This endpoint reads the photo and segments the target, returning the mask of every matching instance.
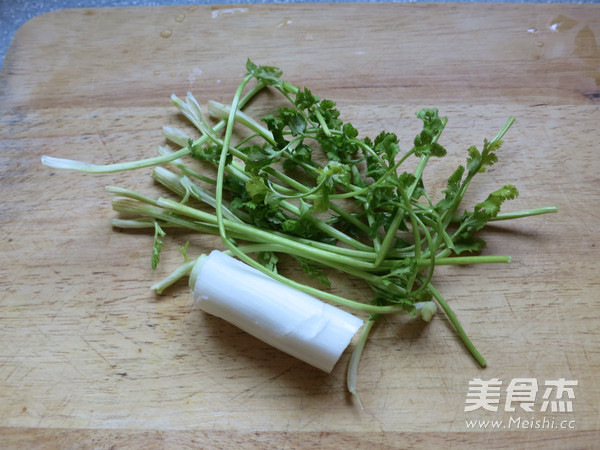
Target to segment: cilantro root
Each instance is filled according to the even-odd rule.
[[[195,138],[174,127],[165,127],[163,133],[169,144],[159,148],[159,155],[142,160],[105,166],[45,156],[41,160],[47,166],[93,173],[107,173],[155,166],[152,176],[171,196],[153,198],[124,188],[108,187],[114,210],[129,217],[112,219],[115,228],[147,228],[155,232],[150,266],[158,265],[165,237],[173,227],[220,236],[226,255],[233,256],[254,270],[286,286],[369,317],[357,341],[348,369],[348,390],[357,397],[356,381],[359,361],[374,323],[383,315],[401,312],[430,321],[439,304],[467,349],[481,366],[487,365],[444,298],[434,286],[437,265],[511,263],[510,255],[482,255],[486,243],[477,235],[489,222],[510,220],[556,212],[555,206],[501,213],[504,203],[518,196],[518,189],[510,183],[500,187],[474,206],[463,207],[463,200],[473,178],[497,162],[503,136],[516,120],[511,117],[491,140],[484,139],[481,147],[468,147],[465,161],[448,178],[445,189],[437,197],[428,192],[422,177],[431,158],[443,158],[447,151],[440,141],[448,119],[439,116],[437,109],[424,109],[416,114],[423,127],[404,151],[396,134],[384,130],[373,138],[361,135],[351,123],[344,123],[335,103],[283,80],[281,70],[270,66],[258,66],[249,60],[246,65],[247,71],[228,105],[211,100],[204,111],[190,92],[183,100],[173,95],[170,102],[198,130]],[[336,270],[362,281],[372,289],[372,300],[366,303],[339,296],[327,275]],[[278,272],[277,264],[282,253],[295,260],[304,272],[332,289],[324,290],[289,279]],[[207,256],[188,257],[188,244],[181,248],[185,261],[170,276],[151,287],[159,293],[183,277],[197,278],[194,270]],[[242,111],[247,102],[259,96],[264,89],[280,94],[280,106],[264,117],[252,117]],[[404,171],[405,161],[416,158],[416,169]],[[258,294],[251,301],[261,301]]]

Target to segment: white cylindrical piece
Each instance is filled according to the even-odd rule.
[[[283,284],[254,268],[221,252],[215,250],[207,256],[200,258],[193,271],[191,281],[193,285],[193,298],[202,310],[223,319],[265,342],[326,372],[330,372],[357,331],[362,326],[363,321],[351,314],[319,300],[305,293]]]

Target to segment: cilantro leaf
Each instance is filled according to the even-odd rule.
[[[455,240],[452,249],[455,254],[458,255],[465,253],[476,253],[481,251],[486,246],[486,242],[482,239],[469,235],[463,236]]]
[[[253,202],[257,203],[263,201],[267,195],[270,191],[265,182],[265,178],[261,176],[253,176],[245,183],[246,190]]]
[[[257,256],[257,260],[269,271],[274,273],[278,273],[277,264],[279,262],[279,258],[274,252],[268,251],[262,251],[264,252],[259,252]]]
[[[373,149],[375,153],[387,161],[389,166],[393,165],[395,157],[399,153],[400,149],[398,145],[399,140],[398,140],[397,136],[393,133],[382,131],[375,139],[373,145]]]
[[[270,145],[267,143],[262,146],[256,145],[249,146],[239,149],[241,151],[246,154],[247,157],[245,165],[246,170],[251,174],[257,174],[262,169],[269,166],[280,159],[281,152],[276,150]]]
[[[195,144],[190,140],[188,144],[192,157],[200,161],[204,161],[209,162],[215,165],[219,165],[220,156],[222,151],[222,147],[218,145],[214,144],[208,144],[204,146],[199,145]],[[228,153],[226,157],[226,165],[230,164],[233,159],[231,153]]]
[[[164,243],[161,238],[166,236],[166,234],[159,225],[157,221],[154,221],[154,228],[155,230],[154,235],[152,255],[151,261],[151,265],[152,269],[156,269],[159,263],[162,250]]]
[[[475,232],[483,228],[487,222],[497,216],[500,211],[500,207],[504,201],[516,198],[518,195],[518,189],[513,185],[506,185],[501,188],[491,193],[486,200],[475,205],[472,212],[466,213],[463,217],[457,234],[464,240],[469,238]],[[457,240],[454,244],[457,245]]]
[[[306,167],[307,166],[313,166],[312,155],[313,150],[310,146],[300,143],[294,147],[290,148],[286,157],[283,162],[283,167],[285,171],[289,171],[301,164]]]
[[[496,217],[500,211],[500,207],[504,201],[513,199],[518,196],[518,189],[513,185],[506,185],[501,188],[491,193],[485,201],[478,203],[475,207],[476,214],[484,215],[490,218]]]
[[[483,150],[480,152],[474,145],[468,149],[469,157],[467,161],[467,169],[470,176],[472,176],[478,173],[485,172],[486,168],[492,165],[498,161],[498,158],[495,152],[500,148],[503,142],[502,140],[488,141],[487,138],[484,142]]]
[[[303,258],[296,257],[295,259],[297,260],[303,272],[313,279],[316,279],[326,286],[331,288],[331,283],[326,273],[323,269],[312,264],[307,260]]]
[[[327,135],[324,129],[319,129],[316,135],[316,138],[321,145],[322,149],[325,153],[330,161],[341,162],[347,164],[354,164],[355,155],[358,150],[358,146],[353,140],[353,139],[344,134]],[[352,134],[352,130],[349,130]]]
[[[282,72],[279,68],[272,66],[259,66],[254,63],[248,58],[246,65],[246,69],[249,74],[268,85],[272,86],[282,84],[280,79]]]
[[[459,194],[462,184],[463,175],[465,170],[465,166],[459,165],[455,171],[450,176],[447,181],[447,188],[442,191],[445,195],[443,199],[439,201],[436,207],[436,211],[440,212],[450,208],[457,198]]]
[[[446,120],[439,117],[437,109],[422,109],[417,115],[423,122],[423,130],[414,138],[414,150],[416,156],[422,156],[428,154],[432,156],[441,157],[445,156],[446,152],[445,148],[438,144],[437,140],[444,129]]]
[[[305,132],[307,125],[306,121],[303,115],[297,110],[293,108],[278,108],[278,116],[281,120],[285,127],[286,125],[293,136],[301,135]]]
[[[272,133],[274,139],[279,149],[285,148],[289,143],[284,136],[284,129],[286,125],[284,121],[280,118],[272,114],[262,116],[261,120],[266,124],[268,130]]]
[[[312,94],[311,90],[304,88],[298,92],[295,99],[294,103],[296,107],[300,110],[308,110],[319,103],[319,97]]]

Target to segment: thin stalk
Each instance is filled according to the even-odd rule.
[[[385,259],[401,223],[405,213],[403,208],[398,208],[381,244],[375,264],[376,268]],[[405,192],[402,188],[398,189],[403,198],[405,210],[406,209],[410,216],[412,210],[410,200],[413,194],[417,184],[421,177],[430,156],[424,155],[421,160],[415,171],[415,181]],[[420,257],[420,235],[417,227],[413,220],[413,229],[415,241],[415,256],[418,260]]]
[[[108,192],[114,195],[121,196],[136,200],[140,202],[148,204],[154,206],[158,206],[157,201],[154,199],[139,193],[133,191],[128,189],[112,186],[106,186],[105,189]]]
[[[411,291],[414,278],[411,277],[407,285],[407,289],[413,298],[428,286],[433,276],[435,265],[436,267],[436,256],[434,251],[430,251],[430,263],[428,272],[425,278],[421,280],[421,286],[414,291]],[[431,250],[434,245],[431,235],[428,230],[419,218],[411,210],[411,219],[413,222],[413,227],[417,224],[417,234],[420,234],[419,227],[423,230],[426,239]],[[420,244],[420,236],[419,238],[419,242],[416,248],[419,248]],[[418,271],[415,271],[415,278],[418,273]],[[420,255],[420,251],[415,253]],[[420,258],[416,256],[417,261]]]
[[[402,208],[398,208],[383,239],[377,252],[377,257],[375,261],[375,267],[381,266],[382,261],[387,258],[388,251],[390,248],[393,241],[396,237],[396,233],[404,217],[404,211]],[[415,251],[417,251],[418,246],[415,245]]]
[[[141,203],[137,200],[125,197],[118,197],[113,199],[112,206],[114,211],[133,214],[137,214],[147,218],[151,218],[162,221],[160,223],[170,223],[171,225],[205,233],[214,234],[218,234],[218,230],[215,224],[196,222],[190,221],[180,217],[175,216],[153,206]]]
[[[183,148],[178,151],[168,154],[140,160],[113,164],[101,165],[62,158],[57,158],[44,155],[41,159],[42,164],[53,168],[71,170],[94,174],[109,173],[132,170],[153,166],[169,162],[187,155],[190,153],[189,148]]]
[[[44,155],[41,159],[42,164],[51,167],[59,169],[72,170],[88,173],[100,174],[101,173],[110,173],[133,170],[148,167],[154,166],[170,162],[190,154],[190,149],[187,147],[172,153],[135,161],[103,165],[89,163],[62,158],[57,158]],[[264,83],[260,82],[241,99],[239,101],[239,108],[241,108],[261,90],[265,87]],[[209,138],[205,135],[194,141],[194,145],[204,145]],[[225,125],[225,121],[221,121],[212,128],[215,132],[220,130]]]
[[[510,116],[504,125],[497,134],[492,140],[491,142],[495,142],[499,140],[500,140],[513,124],[515,121],[515,117]]]
[[[188,166],[178,159],[168,162],[181,171],[182,174],[187,176],[192,177],[206,183],[214,185],[216,182],[212,179],[201,174],[188,167]],[[172,154],[174,152],[168,148],[163,146],[159,146],[159,153],[162,155]]]
[[[486,367],[487,364],[485,360],[476,348],[467,335],[455,314],[440,293],[429,283],[429,289],[432,294],[438,303],[442,308],[459,335],[462,341],[468,350],[481,367]]]
[[[226,237],[227,231],[235,231],[244,235],[249,240],[267,242],[289,246],[302,253],[307,258],[318,262],[323,260],[337,262],[342,265],[346,265],[358,268],[369,269],[373,268],[373,263],[362,259],[346,256],[347,252],[341,247],[329,246],[329,250],[325,250],[319,249],[317,245],[309,245],[310,241],[305,239],[296,241],[282,235],[265,230],[257,228],[251,225],[229,221],[222,216],[221,221],[215,215],[198,210],[164,198],[157,199],[158,206],[174,212],[212,224],[218,225],[220,222]],[[352,253],[367,256],[374,256],[365,252],[355,252]],[[330,250],[340,249],[339,253]]]
[[[254,132],[272,145],[276,146],[276,143],[271,132],[251,117],[242,112],[243,111],[236,110],[233,116],[234,121],[248,128]],[[212,100],[208,102],[208,113],[213,117],[221,119],[231,120],[231,107]]]
[[[185,263],[181,265],[166,278],[155,284],[150,288],[160,295],[167,288],[182,278],[190,273],[193,267],[197,260],[193,260]]]
[[[332,202],[330,204],[330,209],[337,214],[342,218],[359,229],[365,233],[370,233],[370,230],[368,226],[350,213],[341,207]],[[373,247],[369,246],[365,246],[372,250],[373,250]]]
[[[322,128],[324,133],[327,137],[331,137],[332,133],[325,121],[319,110],[317,109],[318,110],[314,110],[315,116],[316,116],[318,121]]]
[[[490,219],[489,221],[498,221],[509,220],[539,215],[558,212],[558,207],[543,207],[541,208],[531,209],[527,210],[509,213],[500,213],[495,217]]]
[[[435,266],[444,265],[460,265],[483,264],[505,263],[509,264],[512,263],[512,257],[503,255],[492,255],[488,256],[462,256],[435,258]],[[431,265],[431,259],[426,258],[417,261],[417,266],[423,268]]]
[[[357,386],[358,366],[371,330],[378,316],[374,314],[372,314],[364,325],[350,358],[347,373],[347,388],[357,401],[362,410],[363,406],[357,393]]]

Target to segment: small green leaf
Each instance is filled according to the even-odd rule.
[[[266,196],[270,191],[265,183],[265,179],[261,176],[254,176],[246,182],[246,189],[251,198],[253,202],[260,202],[264,200]]]
[[[257,174],[262,169],[269,166],[280,159],[281,151],[275,150],[270,144],[264,144],[263,146],[255,145],[245,147],[239,150],[247,155],[245,167],[248,172],[252,174]]]
[[[156,269],[159,263],[162,249],[164,243],[160,238],[166,236],[166,234],[159,225],[157,221],[154,221],[154,226],[155,230],[154,237],[152,254],[151,263],[152,269]]]
[[[475,207],[475,212],[478,214],[485,215],[490,218],[495,217],[500,211],[500,206],[504,201],[516,198],[518,195],[518,189],[513,185],[506,185],[501,188],[491,193],[485,201],[478,203]]]
[[[320,100],[318,96],[313,95],[309,89],[305,88],[297,93],[295,100],[295,106],[301,110],[305,110],[309,109],[318,104],[319,100]]]
[[[459,255],[463,253],[474,252],[480,252],[486,245],[485,240],[471,236],[466,236],[468,237],[463,237],[454,241],[453,250],[455,254]]]
[[[432,156],[441,157],[445,156],[446,151],[441,145],[437,143],[437,140],[443,131],[445,126],[446,120],[439,117],[437,109],[422,109],[417,115],[423,122],[423,130],[414,138],[414,150],[416,156],[422,156],[428,154]]]
[[[277,265],[279,258],[276,253],[268,251],[259,252],[257,256],[257,261],[270,271],[274,273],[278,273]]]
[[[190,243],[188,240],[184,245],[185,246],[179,246],[178,249],[183,256],[184,258],[184,262],[188,262],[189,261],[188,256],[188,250]]]
[[[358,130],[355,129],[353,125],[349,123],[345,123],[342,128],[343,133],[347,138],[354,139],[358,136]]]
[[[437,211],[443,211],[451,207],[453,203],[459,194],[462,184],[463,175],[465,170],[465,166],[459,165],[453,173],[448,179],[447,184],[447,188],[443,192],[445,195],[444,199],[440,200],[436,206]]]
[[[282,72],[279,68],[272,66],[259,66],[255,64],[249,59],[248,59],[246,64],[246,68],[249,74],[268,85],[276,85],[281,83],[280,79]]]
[[[191,150],[191,156],[197,160],[210,162],[216,165],[220,164],[219,163],[220,157],[222,150],[222,146],[214,144],[204,146],[188,144]],[[233,158],[231,154],[232,153],[228,153],[226,159],[226,165],[230,164]]]
[[[285,123],[279,118],[271,114],[269,115],[264,115],[261,119],[265,124],[272,135],[278,147],[281,149],[285,148],[289,142],[285,139],[283,131],[285,127]]]
[[[288,127],[293,136],[297,136],[304,133],[307,125],[304,117],[298,110],[291,108],[280,108],[278,111],[278,115],[283,125]]]
[[[316,279],[329,288],[331,285],[331,283],[327,276],[326,272],[321,268],[317,267],[313,264],[309,263],[309,261],[303,258],[296,258],[301,268],[305,274],[314,279]]]
[[[394,164],[394,160],[395,156],[399,153],[400,149],[398,145],[398,140],[397,136],[393,133],[381,132],[375,139],[373,148],[375,152],[387,161],[390,166]]]
[[[330,201],[329,196],[327,193],[323,192],[320,196],[315,199],[313,203],[313,211],[317,213],[322,213],[328,211],[330,205]]]

